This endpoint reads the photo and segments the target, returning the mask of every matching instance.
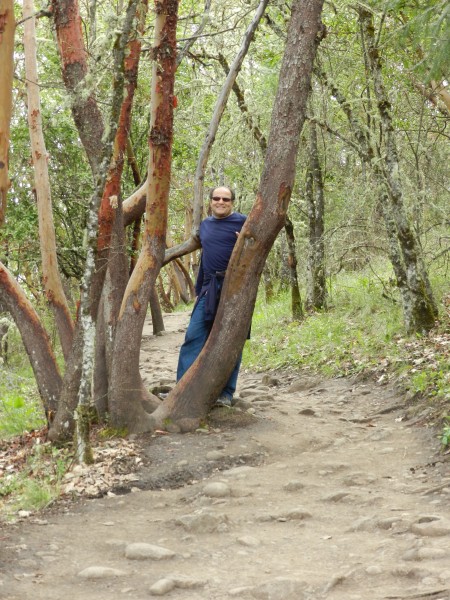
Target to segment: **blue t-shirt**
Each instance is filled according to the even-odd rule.
[[[226,218],[217,218],[213,216],[208,217],[201,222],[200,227],[199,236],[202,249],[202,254],[201,261],[195,288],[197,296],[200,294],[201,290],[207,286],[211,279],[211,276],[217,272],[222,272],[226,270],[237,238],[236,232],[240,232],[247,217],[240,213],[234,212]]]

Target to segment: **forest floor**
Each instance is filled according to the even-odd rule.
[[[41,513],[21,515],[17,521],[0,528],[0,598],[11,600],[115,600],[124,599],[143,600],[153,595],[182,600],[209,599],[313,600],[450,599],[450,456],[441,454],[436,433],[408,413],[402,397],[394,388],[360,380],[339,379],[323,380],[297,372],[257,374],[243,371],[240,375],[238,408],[211,410],[208,427],[191,434],[166,434],[162,431],[122,442],[128,457],[123,459],[122,483],[108,486],[101,498],[88,498],[101,476],[76,467],[66,476],[66,497]],[[166,315],[166,335],[152,337],[150,323],[145,326],[142,348],[142,373],[149,387],[173,383],[178,350],[188,318],[187,313]],[[103,461],[101,449],[96,449],[96,468]],[[80,495],[72,500],[70,490]]]

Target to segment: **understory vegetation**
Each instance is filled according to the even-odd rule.
[[[250,370],[301,369],[327,377],[362,376],[371,377],[379,383],[397,382],[409,402],[427,402],[434,425],[447,431],[450,395],[450,314],[444,304],[448,287],[445,276],[435,276],[433,283],[441,310],[441,319],[427,336],[407,337],[405,333],[399,304],[394,294],[387,294],[389,273],[383,277],[371,270],[341,274],[329,282],[330,293],[328,310],[307,315],[303,322],[291,321],[290,290],[281,291],[270,303],[260,294],[253,317],[251,338],[244,349],[244,366]],[[442,436],[443,446],[450,442],[444,432]]]

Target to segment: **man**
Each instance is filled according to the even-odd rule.
[[[177,374],[177,381],[182,377],[200,353],[209,335],[216,313],[225,274],[237,238],[247,216],[233,211],[233,204],[235,197],[233,190],[225,185],[211,190],[210,195],[210,207],[211,215],[201,222],[199,236],[202,249],[201,261],[195,288],[196,292],[196,301],[186,333],[185,340],[180,350]],[[234,393],[236,388],[241,359],[240,357],[228,381],[216,402],[216,406],[231,407]]]

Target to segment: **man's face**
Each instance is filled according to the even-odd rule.
[[[233,203],[231,200],[232,195],[230,191],[227,187],[219,187],[213,190],[212,200],[210,200],[210,204],[212,215],[217,218],[223,218],[228,217],[232,213],[233,209]]]

